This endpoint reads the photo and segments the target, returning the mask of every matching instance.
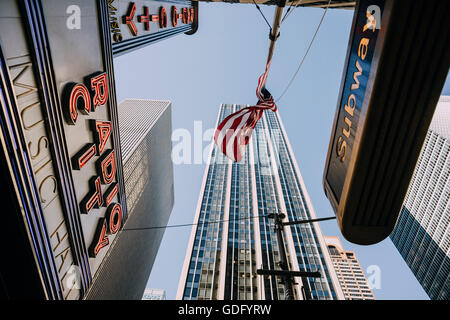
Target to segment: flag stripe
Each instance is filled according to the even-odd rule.
[[[219,149],[229,158],[233,161],[239,162],[244,154],[246,145],[249,143],[251,135],[257,123],[261,118],[264,111],[269,109],[276,113],[277,107],[271,94],[265,89],[265,85],[270,65],[270,60],[266,66],[265,72],[259,77],[256,91],[256,95],[258,99],[258,103],[254,106],[244,108],[226,117],[218,126],[214,135],[214,140]],[[269,97],[265,97],[264,93],[269,95]]]

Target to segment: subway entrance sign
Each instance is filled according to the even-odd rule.
[[[338,223],[344,237],[351,242],[359,244],[373,244],[385,239],[393,230],[418,157],[430,123],[450,65],[450,26],[445,16],[450,8],[449,1],[418,1],[372,0],[361,0],[356,5],[342,82],[332,131],[323,180],[325,192],[337,216]]]

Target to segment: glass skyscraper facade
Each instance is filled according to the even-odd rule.
[[[395,228],[390,237],[404,259],[430,298],[446,300],[450,299],[450,169],[450,96],[441,96],[439,101],[424,143]]]
[[[215,145],[210,149],[209,162],[206,167],[195,216],[195,224],[192,230],[176,299],[190,299],[207,300],[211,299],[270,300],[284,299],[284,287],[276,277],[256,275],[256,269],[266,269],[277,270],[280,258],[273,220],[266,216],[271,213],[278,212],[285,213],[289,221],[311,219],[316,217],[280,118],[278,113],[267,111],[256,126],[243,159],[238,163],[234,163],[227,159]],[[284,232],[285,245],[290,270],[317,271],[321,272],[321,278],[308,278],[313,299],[343,299],[343,295],[318,223],[286,226]],[[230,114],[247,105],[221,104],[217,124]],[[300,278],[295,280],[294,295],[296,299],[302,299]]]

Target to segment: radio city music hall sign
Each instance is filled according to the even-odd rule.
[[[108,4],[110,24],[112,35],[114,42],[119,42],[123,40],[123,35],[120,28],[120,23],[121,23],[127,26],[132,36],[138,36],[138,32],[137,23],[142,24],[144,30],[152,32],[154,27],[150,26],[153,21],[160,29],[164,29],[170,26],[175,28],[179,23],[188,24],[194,22],[195,13],[194,8],[178,8],[174,5],[167,9],[163,6],[160,6],[155,12],[151,12],[148,6],[137,7],[135,2],[130,2],[128,6],[128,10],[125,15],[120,16],[118,8],[114,3],[114,0],[109,0]]]
[[[118,192],[118,184],[115,180],[116,174],[116,162],[114,149],[105,149],[113,128],[110,121],[88,119],[93,136],[93,141],[86,141],[86,145],[71,158],[73,170],[83,170],[87,163],[95,160],[96,176],[89,178],[90,190],[79,203],[81,214],[88,214],[94,208],[106,208],[105,216],[99,220],[93,240],[88,250],[90,257],[95,258],[101,249],[109,244],[108,236],[116,233],[120,230],[122,223],[122,208],[120,204],[112,201]],[[97,108],[105,107],[108,100],[108,87],[107,76],[104,71],[88,78],[86,85],[82,83],[68,83],[64,89],[63,98],[64,117],[69,125],[76,125],[80,118],[95,112]],[[102,193],[102,185],[107,185],[106,191]]]

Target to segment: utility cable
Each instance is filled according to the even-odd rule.
[[[267,215],[258,215],[260,216],[255,216],[240,218],[223,220],[207,221],[200,222],[196,223],[186,224],[173,225],[165,226],[159,226],[149,227],[135,228],[123,229],[120,231],[132,231],[141,230],[162,229],[182,227],[183,227],[199,225],[204,224],[212,224],[225,222],[229,222],[242,220],[246,220],[258,218],[263,218],[269,216]]]
[[[296,4],[295,7],[294,4],[295,1],[292,1],[291,5],[290,5],[281,21],[281,23],[294,11],[297,6],[301,3],[302,0],[297,1],[300,2],[300,3]],[[292,9],[293,5],[294,9]]]
[[[252,0],[255,5],[257,9],[260,13],[264,19],[267,25],[269,26],[270,30],[272,30],[272,28],[270,24],[261,10],[257,3],[253,0]]]
[[[311,41],[310,42],[306,52],[305,53],[296,71],[286,87],[282,93],[278,98],[276,101],[277,102],[282,98],[289,88],[293,82],[298,73],[302,66],[308,54],[317,35],[321,25],[326,15],[328,9],[331,2],[331,0],[329,0],[324,12],[318,25]]]
[[[247,217],[232,219],[223,220],[207,221],[199,222],[197,223],[183,224],[164,226],[147,227],[137,228],[122,229],[121,231],[134,231],[141,230],[162,229],[182,227],[193,226],[204,224],[213,224],[226,222],[230,222],[244,220],[248,220],[258,218],[270,218],[271,214],[265,214],[267,215],[262,215]],[[283,225],[293,225],[304,224],[323,221],[337,219],[333,216],[331,217],[321,218],[302,220],[283,222]]]

